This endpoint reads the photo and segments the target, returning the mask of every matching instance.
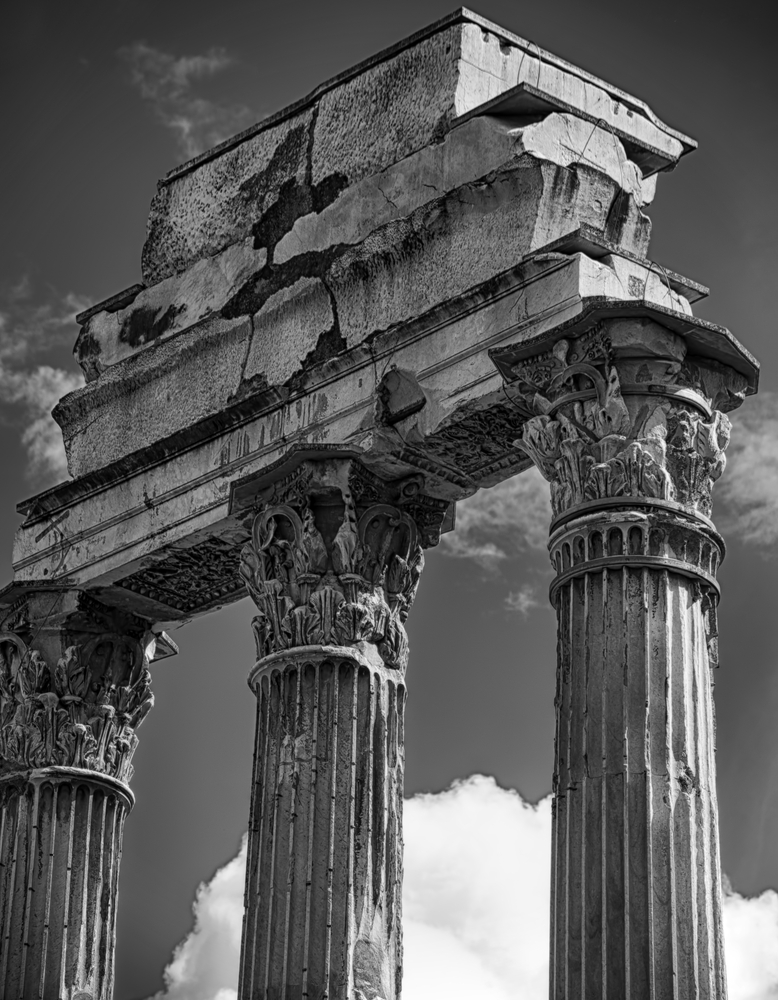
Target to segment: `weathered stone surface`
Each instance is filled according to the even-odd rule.
[[[394,166],[347,188],[331,205],[301,217],[275,247],[267,232],[273,259],[268,266],[266,249],[254,250],[250,239],[193,264],[190,269],[138,294],[130,304],[118,310],[99,312],[86,320],[75,353],[88,379],[130,354],[149,348],[213,313],[248,314],[304,276],[319,277],[342,272],[357,255],[359,281],[370,282],[374,272],[415,255],[424,256],[430,275],[426,308],[443,295],[451,296],[474,282],[459,276],[444,243],[432,252],[426,244],[413,247],[422,237],[430,243],[447,236],[430,221],[445,215],[449,229],[456,230],[465,212],[471,232],[456,242],[460,257],[483,257],[487,246],[496,248],[492,262],[477,265],[472,278],[480,281],[514,263],[518,256],[584,224],[599,230],[625,249],[641,255],[646,251],[651,223],[641,212],[646,184],[614,136],[568,115],[553,114],[540,123],[517,127],[508,119],[478,117],[453,130],[443,141],[407,157]],[[360,326],[365,337],[387,325],[385,318],[366,315]],[[413,314],[413,299],[402,308],[402,298],[391,292],[403,319]],[[489,227],[488,238],[478,227],[480,216]],[[521,215],[523,238],[517,229],[516,215]],[[404,286],[404,275],[400,272],[395,283]],[[556,163],[562,171],[548,169]]]
[[[603,994],[646,1000],[659,996],[726,1000],[711,671],[715,666],[715,593],[709,579],[721,552],[715,532],[667,512],[634,510],[572,521],[552,537],[550,547],[561,568],[556,603],[558,616],[557,721],[552,849],[552,940],[550,996],[555,1000],[583,1000]],[[707,551],[707,573],[691,558],[678,570],[679,556]]]
[[[667,158],[677,158],[694,146],[689,139],[660,122],[645,103],[539,48],[535,43],[526,41],[475,15],[470,15],[462,26],[460,75],[456,100],[457,114],[462,115],[485,103],[498,98],[521,83],[526,83],[556,98],[593,122],[601,122],[605,128],[618,128],[649,147],[662,149]]]
[[[237,243],[215,256],[195,262],[189,270],[139,293],[129,305],[117,311],[97,313],[84,324],[75,347],[75,355],[88,380],[96,379],[102,371],[149,345],[155,345],[219,312],[223,306],[253,274],[262,269],[267,259],[266,250],[253,250],[252,240]]]
[[[188,268],[197,260],[217,253],[229,245],[249,237],[256,222],[273,209],[282,213],[288,209],[284,202],[299,188],[304,188],[308,165],[312,111],[305,110],[257,134],[239,145],[176,179],[175,183],[161,185],[151,205],[146,242],[143,249],[142,268],[144,281],[150,286]]]
[[[77,355],[89,382],[56,407],[75,479],[26,502],[14,552],[15,581],[0,596],[0,806],[0,924],[16,934],[0,962],[0,980],[15,997],[59,977],[57,995],[110,992],[114,898],[106,887],[118,846],[94,818],[121,815],[113,789],[128,776],[135,728],[149,704],[147,665],[136,653],[159,628],[252,594],[259,661],[251,675],[258,715],[240,997],[397,1000],[400,989],[400,872],[405,620],[419,580],[422,547],[453,526],[453,502],[537,464],[552,483],[554,599],[559,615],[552,992],[558,1000],[586,1000],[595,995],[724,1000],[709,666],[716,662],[716,572],[723,550],[710,520],[711,486],[724,470],[729,411],[757,388],[758,364],[727,330],[693,317],[690,304],[707,290],[646,260],[656,172],[672,167],[695,143],[661,123],[645,104],[463,9],[319,88],[309,97],[167,175],[154,201],[143,259],[144,281],[82,313]],[[60,882],[62,833],[75,844],[73,869],[88,891]],[[88,946],[58,909],[70,892],[85,919]],[[52,886],[53,937],[39,918]],[[51,823],[60,808],[70,807],[69,829]],[[77,978],[91,960],[96,976]]]
[[[4,876],[0,883],[0,925],[5,933],[0,954],[0,995],[7,997],[89,997],[95,1000],[112,1000],[114,992],[114,960],[119,869],[124,822],[133,802],[124,786],[89,771],[51,767],[0,776],[0,855],[4,860]]]
[[[385,224],[408,216],[417,209],[456,189],[482,179],[486,181],[497,171],[509,168],[524,153],[569,168],[580,163],[595,167],[617,183],[626,196],[631,195],[639,207],[651,201],[655,184],[653,178],[643,179],[637,167],[627,159],[622,144],[611,133],[568,115],[554,114],[538,124],[524,125],[509,117],[482,116],[455,127],[439,142],[419,150],[382,171],[346,188],[333,203],[320,211],[301,217],[274,248],[273,259],[276,264],[281,264],[300,254],[320,251],[343,244],[357,244]]]
[[[322,336],[332,330],[337,340],[331,294],[321,280],[303,277],[294,284],[273,294],[254,317],[254,333],[243,373],[244,385],[259,377],[265,385],[283,385],[294,375],[301,372],[315,362],[312,357]],[[336,342],[335,351],[341,346]]]
[[[598,173],[584,169],[570,173],[529,158],[512,171],[505,171],[460,189],[401,220],[373,233],[365,243],[336,257],[328,278],[336,301],[341,332],[350,347],[368,338],[372,333],[414,319],[434,306],[508,269],[518,257],[546,244],[581,221],[601,229],[618,194],[613,183]],[[650,226],[648,217],[631,215],[625,198],[626,215],[617,215],[627,249],[641,254],[647,245]]]
[[[586,308],[587,300],[643,301],[690,316],[689,303],[666,284],[661,271],[627,258],[610,255],[596,261],[584,255],[553,255],[527,261],[515,286],[519,304],[497,299],[495,316],[469,317],[450,326],[443,308],[440,321],[425,306],[422,259],[415,276],[410,264],[397,265],[397,272],[410,275],[411,287],[397,288],[397,302],[387,304],[387,310],[424,311],[431,335],[418,342],[409,323],[407,336],[400,327],[370,341],[367,355],[359,345],[344,353],[343,333],[351,334],[362,316],[379,316],[377,302],[366,301],[361,312],[357,292],[374,287],[347,273],[339,285],[328,279],[339,298],[337,326],[325,288],[314,279],[303,279],[266,301],[258,317],[229,321],[214,319],[111,367],[83,389],[65,398],[53,413],[62,426],[73,475],[83,475],[190,428],[189,444],[196,440],[194,424],[238,406],[253,405],[264,411],[289,398],[289,419],[272,418],[251,449],[280,435],[287,440],[305,420],[314,441],[350,438],[373,407],[374,377],[364,379],[364,366],[372,357],[389,359],[406,370],[419,372],[432,398],[442,401],[436,418],[443,421],[452,409],[493,390],[499,380],[487,357],[438,362],[449,354],[456,360],[459,351],[478,352],[478,345],[508,340],[511,330],[521,328],[526,339]],[[476,363],[485,380],[463,397],[459,379],[469,382]],[[353,410],[358,399],[361,405],[347,425],[333,424],[340,412]],[[220,444],[207,467],[220,466],[224,449]],[[150,496],[166,492],[163,486],[146,479]],[[309,400],[302,412],[291,408],[295,397]],[[461,275],[467,280],[465,256],[457,254]],[[338,364],[338,385],[331,383],[330,365]],[[433,431],[429,409],[423,414],[428,434]],[[391,295],[376,283],[376,297]],[[245,442],[229,450],[245,455]],[[316,398],[310,394],[320,380],[323,384]],[[198,376],[204,369],[210,372],[210,383]],[[488,255],[483,253],[484,267],[492,267]],[[442,319],[445,328],[433,334]],[[281,388],[268,387],[277,378]]]
[[[201,325],[161,344],[152,352],[142,352],[127,358],[122,365],[109,367],[100,378],[74,393],[55,409],[55,418],[62,421],[64,441],[72,476],[81,476],[114,459],[189,427],[228,405],[240,390],[243,370],[253,331],[251,319],[227,321],[213,317]],[[189,383],[185,373],[202,372],[207,365],[208,379],[194,378]]]
[[[374,65],[321,96],[318,105],[311,156],[312,182],[317,184],[334,175],[340,175],[348,185],[404,157],[440,136],[453,116],[454,99],[459,73],[460,27],[452,25]]]
[[[298,217],[321,211],[348,186],[439,140],[458,118],[527,80],[588,122],[602,122],[604,129],[616,129],[655,151],[664,165],[671,165],[695,144],[659,121],[645,104],[470,12],[464,9],[322,86],[309,97],[214,151],[174,170],[162,183],[152,208],[143,260],[144,281],[151,285],[253,232],[260,246],[270,246],[290,230]]]

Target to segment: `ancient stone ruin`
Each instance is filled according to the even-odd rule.
[[[142,259],[143,281],[82,313],[76,355],[88,383],[56,406],[73,479],[25,502],[13,552],[15,580],[0,596],[0,994],[5,997],[105,1000],[111,996],[118,864],[138,727],[151,705],[151,663],[176,651],[165,628],[251,595],[258,658],[248,673],[257,715],[240,1000],[398,1000],[401,988],[403,720],[408,642],[404,626],[422,575],[424,551],[455,526],[455,502],[537,465],[553,489],[549,548],[556,576],[549,594],[559,617],[550,995],[555,1000],[725,998],[711,672],[717,661],[717,569],[725,549],[711,519],[711,486],[724,470],[730,411],[757,389],[757,362],[728,331],[691,314],[708,289],[649,260],[649,205],[660,173],[671,170],[696,143],[662,123],[644,103],[466,10],[461,10],[317,88],[311,95],[166,175],[153,201]]]

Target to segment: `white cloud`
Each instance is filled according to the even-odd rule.
[[[3,419],[18,426],[28,455],[27,476],[41,485],[61,479],[68,474],[60,429],[51,417],[51,410],[62,396],[84,384],[80,373],[37,363],[38,358],[54,349],[72,345],[76,338],[75,315],[88,304],[88,300],[71,293],[59,297],[48,291],[48,301],[35,301],[31,279],[25,275],[15,284],[0,292],[0,403]]]
[[[441,793],[417,795],[406,802],[404,813],[404,967],[403,1000],[546,1000],[548,987],[548,942],[551,816],[549,796],[535,806],[524,801],[517,792],[500,788],[491,777],[474,776]],[[179,947],[165,973],[166,991],[156,994],[156,1000],[236,1000],[245,861],[245,840],[239,854],[199,889],[194,906],[195,928]],[[778,894],[769,890],[751,899],[728,890],[723,903],[730,1000],[769,1000],[778,996]]]
[[[509,610],[526,617],[533,608],[544,606],[538,598],[538,588],[530,583],[520,586],[518,590],[510,592],[505,599],[505,607]]]
[[[235,1000],[237,983],[243,906],[243,899],[246,859],[246,838],[244,837],[238,855],[217,871],[209,883],[202,883],[198,889],[193,907],[195,918],[194,929],[178,947],[164,973],[165,989],[154,996],[178,1000]]]
[[[0,391],[3,403],[15,405],[19,408],[24,425],[21,440],[28,453],[28,477],[39,480],[48,479],[56,480],[67,476],[67,463],[60,429],[51,416],[51,411],[62,396],[82,386],[84,382],[82,375],[43,365],[38,366],[31,370],[15,371],[8,369],[0,359]]]
[[[414,796],[404,810],[405,868],[404,909],[405,923],[404,1000],[425,1000],[436,995],[451,1000],[471,1000],[474,996],[497,1000],[546,1000],[548,989],[548,945],[551,812],[549,797],[535,807],[523,801],[517,792],[501,789],[491,777],[475,776],[440,794]]]
[[[746,401],[742,408],[731,415],[733,426],[731,442],[727,452],[727,467],[721,479],[714,488],[714,501],[722,503],[722,509],[716,511],[716,519],[722,531],[740,536],[745,541],[759,544],[763,550],[778,541],[778,394],[767,392]]]
[[[246,128],[257,120],[257,114],[241,103],[223,104],[193,94],[193,83],[222,72],[234,64],[234,59],[222,48],[215,47],[200,55],[176,57],[140,41],[118,51],[130,66],[131,80],[143,99],[149,102],[161,122],[175,134],[180,149],[186,158],[191,158]]]
[[[441,551],[451,556],[475,559],[484,567],[527,550],[545,550],[551,516],[549,484],[543,479],[536,468],[532,468],[492,488],[480,490],[477,494],[457,504],[456,528],[441,539]]]

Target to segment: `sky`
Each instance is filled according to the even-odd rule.
[[[4,127],[0,190],[4,238],[0,243],[0,585],[10,580],[16,502],[66,478],[59,431],[47,414],[60,396],[81,384],[71,353],[75,312],[138,281],[146,217],[157,179],[179,162],[303,96],[319,83],[451,11],[446,2],[400,0],[378,6],[352,0],[286,3],[184,0],[26,0],[5,12],[0,44],[0,111]],[[736,415],[728,469],[716,489],[714,515],[729,544],[721,574],[720,659],[716,687],[722,866],[731,886],[724,909],[732,1000],[764,1000],[778,995],[778,845],[778,638],[773,622],[778,580],[778,339],[774,334],[778,120],[774,113],[774,45],[764,5],[658,1],[651,5],[558,0],[552,5],[479,0],[477,12],[645,100],[664,121],[697,138],[701,147],[658,181],[651,258],[713,288],[696,312],[729,327],[763,362],[761,392]],[[532,471],[460,505],[458,530],[431,553],[409,624],[411,647],[406,755],[406,999],[468,997],[533,1000],[544,992],[555,654],[555,619],[548,604],[547,489]],[[175,632],[182,652],[154,667],[156,706],[141,728],[133,786],[138,802],[126,828],[119,906],[116,1000],[141,1000],[163,990],[174,1000],[233,1000],[242,889],[241,839],[247,824],[254,707],[245,679],[254,657],[247,600]]]

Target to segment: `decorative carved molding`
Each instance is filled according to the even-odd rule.
[[[493,466],[499,467],[508,455],[515,463],[516,453],[513,444],[525,421],[532,411],[521,405],[521,400],[497,399],[487,408],[458,413],[457,418],[427,437],[424,447],[429,454],[476,481],[491,472]]]
[[[404,624],[416,593],[424,561],[419,529],[414,514],[440,521],[447,505],[421,496],[415,476],[396,484],[386,484],[352,463],[347,481],[336,488],[312,484],[309,468],[285,488],[290,502],[267,505],[254,520],[251,542],[243,548],[240,573],[259,612],[253,623],[259,658],[302,645],[354,645],[365,642],[375,645],[386,666],[403,672],[407,664],[408,642]],[[399,495],[398,506],[381,501],[387,493]],[[297,487],[303,478],[309,492],[302,498]]]
[[[237,599],[243,590],[243,584],[239,574],[240,553],[247,536],[243,532],[238,539],[231,537],[212,537],[187,548],[168,549],[165,557],[119,581],[118,585],[166,606],[177,609],[187,614],[224,602]]]
[[[133,638],[111,634],[99,634],[79,645],[69,646],[52,670],[36,650],[31,649],[13,632],[0,632],[0,769],[17,766],[28,768],[67,766],[90,769],[128,783],[133,773],[131,759],[137,744],[136,730],[153,704],[147,658],[140,642]]]
[[[550,483],[554,516],[587,501],[624,496],[672,500],[707,516],[712,507],[711,488],[723,471],[731,424],[725,414],[715,409],[711,419],[705,419],[712,402],[731,402],[745,392],[745,379],[729,369],[657,356],[616,358],[606,333],[599,328],[573,344],[561,339],[551,351],[514,367],[520,391],[535,415],[525,423],[517,446],[525,451]],[[632,405],[627,406],[622,391],[622,379],[629,383]]]

